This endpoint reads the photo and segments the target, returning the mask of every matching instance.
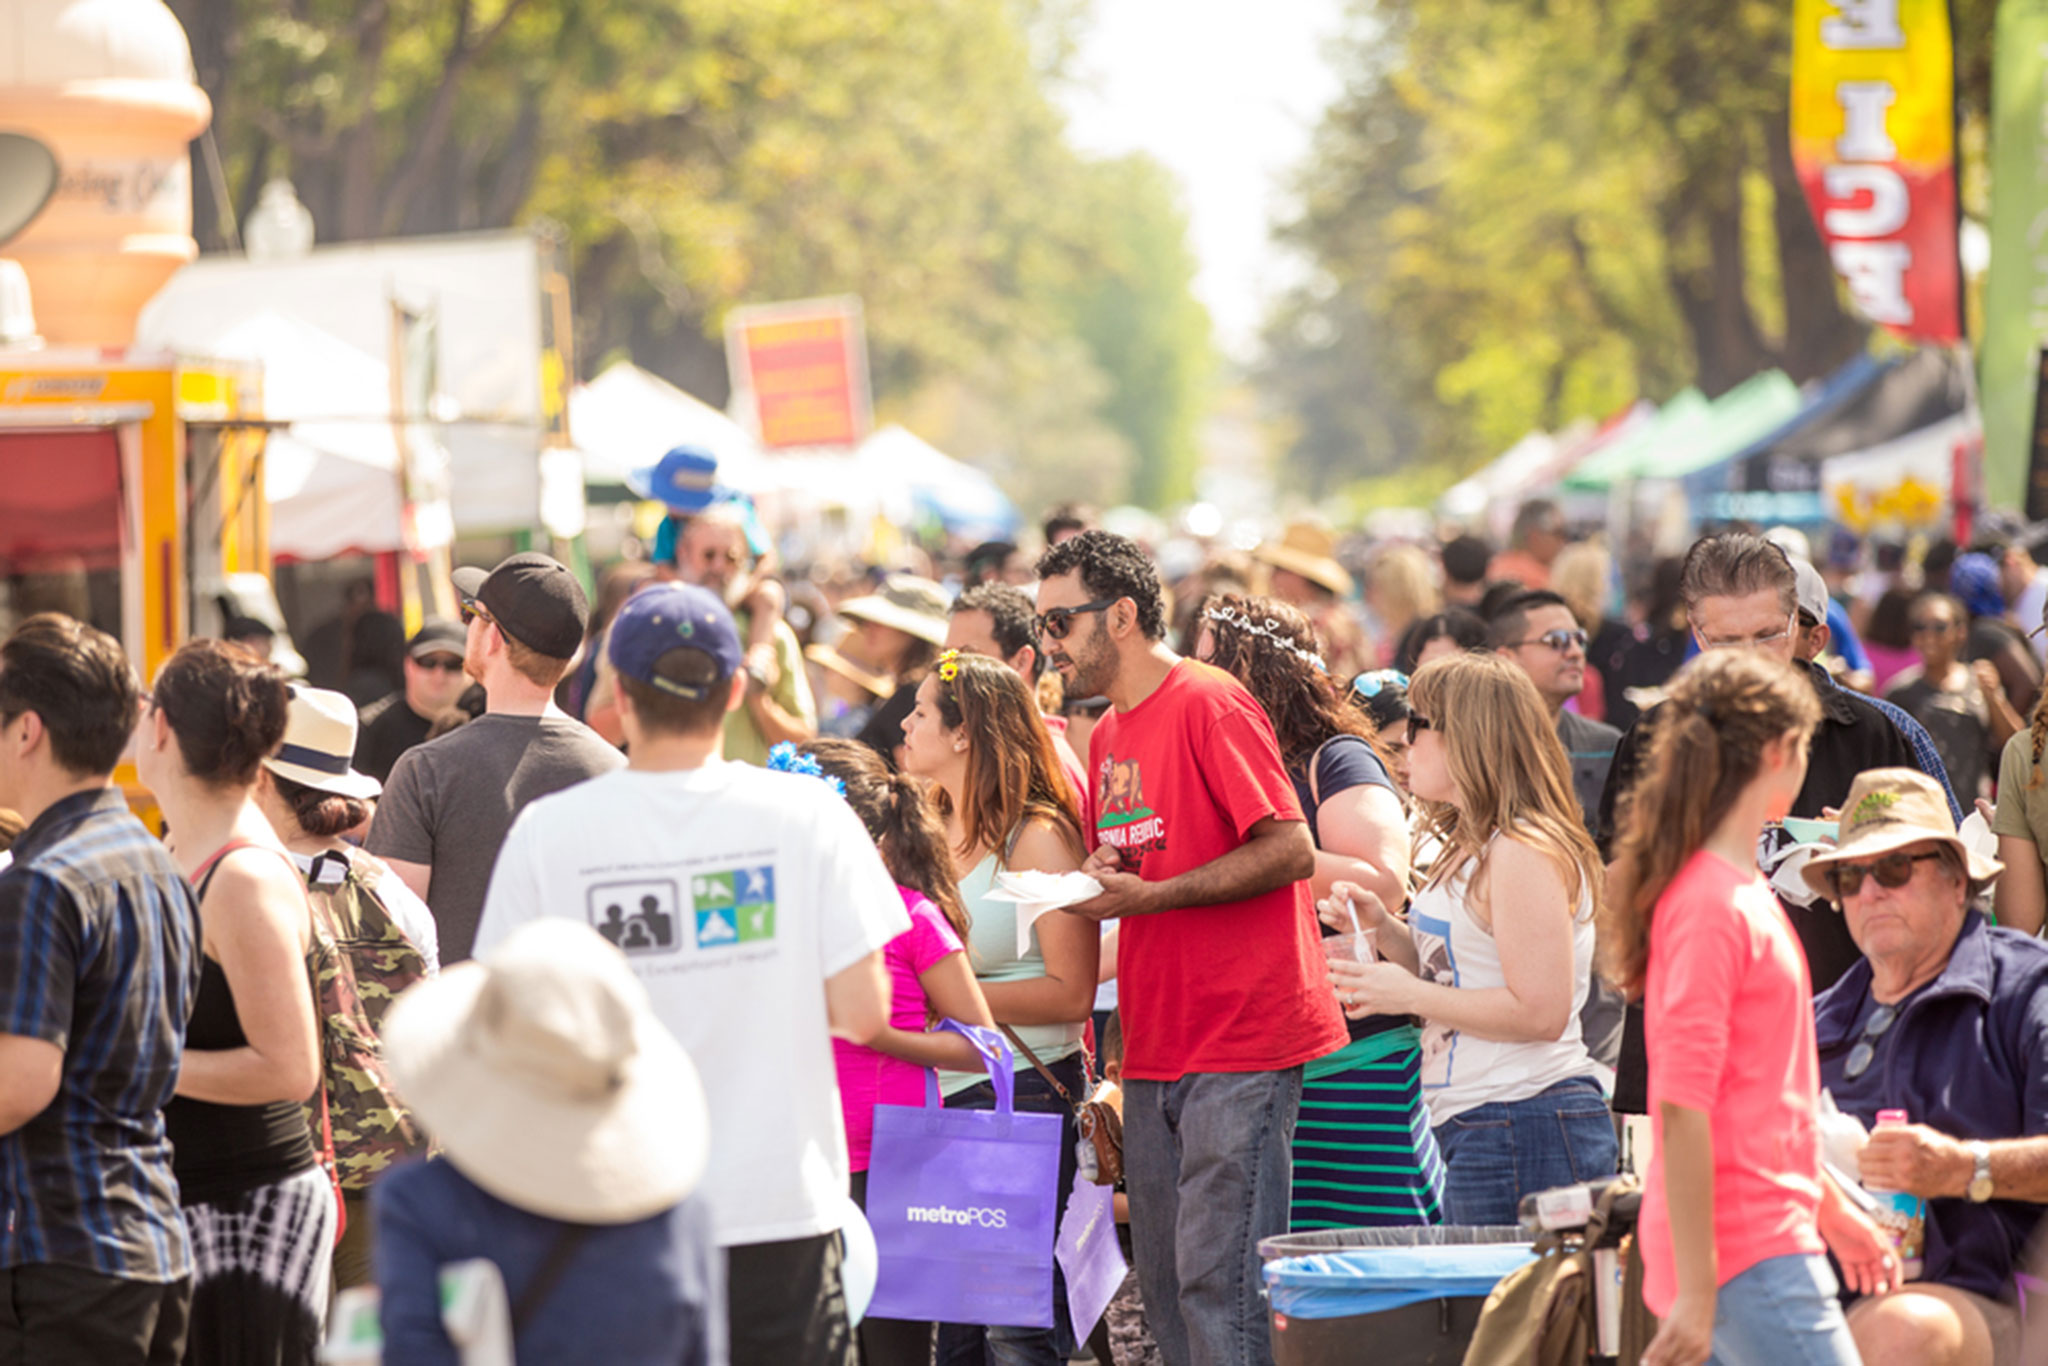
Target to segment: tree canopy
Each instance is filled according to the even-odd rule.
[[[192,37],[199,76],[215,103],[215,135],[228,202],[245,215],[267,178],[289,175],[325,241],[557,222],[571,243],[580,370],[626,355],[715,404],[727,398],[722,319],[736,305],[844,292],[863,298],[879,416],[911,419],[927,440],[994,470],[1020,498],[1163,499],[1188,487],[1209,347],[1208,320],[1194,301],[1184,216],[1162,171],[1143,159],[1092,161],[1074,152],[1049,92],[1072,52],[1084,0],[269,0],[171,0]],[[202,187],[196,227],[207,249],[231,245],[228,217]]]
[[[1866,342],[1867,329],[1847,314],[1794,173],[1788,142],[1790,5],[1781,0],[1674,6],[1653,0],[1354,0],[1339,56],[1346,89],[1324,119],[1298,183],[1300,210],[1281,231],[1311,263],[1307,283],[1280,303],[1269,321],[1264,382],[1296,434],[1287,460],[1318,490],[1419,463],[1440,468],[1445,482],[1533,430],[1610,415],[1638,396],[1661,401],[1689,383],[1714,396],[1774,365],[1801,381],[1831,371]],[[1964,117],[1986,106],[1991,0],[1956,4]]]

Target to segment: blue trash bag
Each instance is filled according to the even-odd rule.
[[[1436,1299],[1488,1296],[1500,1280],[1535,1259],[1527,1234],[1518,1229],[1415,1228],[1343,1231],[1270,1240],[1262,1249],[1269,1258],[1263,1269],[1274,1313],[1302,1319],[1348,1318],[1382,1312]],[[1305,1250],[1302,1244],[1319,1245],[1322,1250]],[[1273,1255],[1301,1249],[1299,1255]]]

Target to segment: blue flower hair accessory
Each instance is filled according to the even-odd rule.
[[[784,741],[776,744],[770,750],[768,768],[774,771],[797,774],[818,779],[824,782],[843,800],[846,794],[844,782],[836,776],[827,774],[813,756],[800,752],[792,742]]]

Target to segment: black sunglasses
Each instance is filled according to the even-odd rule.
[[[1056,607],[1034,617],[1033,622],[1034,636],[1056,640],[1064,640],[1071,630],[1072,618],[1078,615],[1105,611],[1120,601],[1119,597],[1096,601],[1072,607]]]
[[[1407,719],[1407,742],[1412,746],[1415,742],[1418,733],[1432,728],[1432,723],[1429,718],[1417,714],[1411,713]]]
[[[458,656],[441,654],[413,660],[416,665],[425,670],[449,673],[460,673],[463,668],[463,659]]]
[[[1895,890],[1904,886],[1911,880],[1914,863],[1943,858],[1939,851],[1917,854],[1889,853],[1867,864],[1837,864],[1826,868],[1826,880],[1837,902],[1861,890],[1866,875],[1874,878],[1880,886]]]
[[[1844,1077],[1850,1080],[1858,1079],[1870,1067],[1875,1057],[1875,1043],[1893,1024],[1898,1013],[1893,1005],[1879,1005],[1866,1023],[1858,1040],[1851,1049],[1844,1066]]]
[[[479,618],[493,626],[497,626],[495,619],[476,599],[461,603],[460,608],[462,623],[466,625]]]

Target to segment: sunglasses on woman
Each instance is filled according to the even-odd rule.
[[[1432,728],[1432,723],[1429,718],[1417,714],[1411,713],[1407,719],[1407,741],[1412,746],[1415,742],[1417,735],[1421,732]]]
[[[1912,879],[1914,863],[1942,858],[1939,852],[1912,854],[1895,851],[1866,864],[1847,863],[1830,866],[1825,872],[1828,884],[1837,902],[1861,890],[1866,875],[1874,878],[1881,887],[1895,890],[1903,887]]]
[[[1067,638],[1072,627],[1072,619],[1079,615],[1104,611],[1113,606],[1121,598],[1112,598],[1070,607],[1056,607],[1034,617],[1033,622],[1034,634],[1040,637],[1061,640]]]

